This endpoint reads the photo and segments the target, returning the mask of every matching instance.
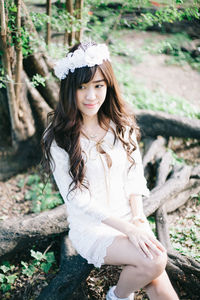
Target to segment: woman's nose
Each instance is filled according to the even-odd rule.
[[[87,92],[86,99],[89,100],[95,100],[96,98],[95,90],[92,88],[88,89]]]

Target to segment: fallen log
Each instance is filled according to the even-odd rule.
[[[166,203],[165,203],[159,207],[156,211],[155,214],[156,226],[156,230],[157,236],[160,242],[164,245],[167,250],[171,250],[171,245],[169,231],[167,217],[166,207]],[[158,168],[157,167],[156,187],[160,187],[165,183],[166,179],[172,168],[172,157],[170,152],[166,152],[162,158]]]
[[[149,145],[148,150],[147,148],[143,157],[143,167],[145,168],[148,164],[150,162],[152,163],[157,155],[160,154],[162,156],[166,150],[165,146],[166,144],[166,139],[160,136],[158,136],[156,140],[152,141]]]
[[[200,139],[200,120],[196,119],[190,119],[186,117],[178,116],[170,114],[163,112],[158,112],[147,110],[135,110],[136,118],[139,125],[141,129],[142,135],[155,137],[159,135],[164,137],[168,137],[172,136],[174,137],[191,138]]]
[[[167,215],[165,204],[163,204],[156,212],[155,217],[156,215],[156,227],[157,237],[158,239],[163,245],[167,250],[170,250],[172,248],[170,240],[169,230],[168,226]]]
[[[37,214],[33,214],[25,216],[18,218],[11,218],[0,222],[0,257],[4,258],[5,255],[12,255],[13,252],[16,252],[27,248],[27,244],[34,244],[35,240],[53,236],[63,233],[68,231],[68,227],[66,210],[65,205],[62,205],[49,211],[47,211]]]
[[[189,166],[184,166],[179,170],[174,172],[170,178],[160,187],[155,187],[151,192],[151,194],[149,198],[145,198],[144,201],[144,211],[146,216],[148,216],[154,213],[160,206],[173,197],[179,193],[188,183],[190,177],[191,171],[191,167]]]
[[[200,179],[200,165],[197,165],[193,167],[190,178],[193,178]]]
[[[200,191],[200,183],[198,179],[190,179],[188,183],[182,191],[175,196],[168,200],[165,205],[166,205],[166,209],[167,213],[170,213],[174,211],[185,204],[191,197],[191,195],[197,195]]]
[[[177,284],[178,282],[178,288],[181,288],[191,297],[186,299],[193,299],[198,300],[199,298],[200,282],[200,263],[188,257],[181,255],[177,252],[173,251],[169,251],[168,253],[168,257],[169,257],[166,269],[169,276],[173,283]]]

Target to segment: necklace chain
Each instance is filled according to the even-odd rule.
[[[83,132],[91,139],[96,139],[98,136],[97,132],[96,134],[94,134],[90,133],[86,130],[83,128],[82,127]]]

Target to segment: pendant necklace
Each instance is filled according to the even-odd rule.
[[[86,135],[87,136],[91,139],[96,139],[98,136],[98,134],[92,134],[88,133],[85,129],[82,129],[83,131]]]

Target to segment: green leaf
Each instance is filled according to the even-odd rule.
[[[28,268],[28,264],[26,262],[22,261],[21,260],[21,264],[24,268]]]
[[[2,284],[5,280],[6,276],[5,275],[0,273],[0,281]]]
[[[7,292],[8,291],[11,289],[11,284],[7,284],[3,283],[2,285],[1,283],[1,289],[3,292]]]
[[[22,188],[23,187],[25,182],[24,178],[22,178],[17,182],[17,186],[20,188]]]
[[[31,250],[31,256],[37,260],[42,261],[40,260],[44,259],[44,256],[41,252],[37,251]]]
[[[10,275],[6,277],[8,283],[12,284],[16,281],[14,280],[18,277],[15,275]]]
[[[36,270],[36,269],[33,265],[29,265],[28,268],[23,269],[22,272],[22,273],[28,277],[32,277]]]
[[[43,263],[41,264],[41,268],[45,273],[49,273],[48,272],[52,265],[53,264],[48,262],[47,263]]]
[[[46,253],[46,259],[48,263],[54,263],[55,261],[55,256],[53,252],[50,252]]]
[[[4,265],[2,265],[1,267],[0,265],[0,269],[5,273],[9,271],[10,269],[11,268]]]

